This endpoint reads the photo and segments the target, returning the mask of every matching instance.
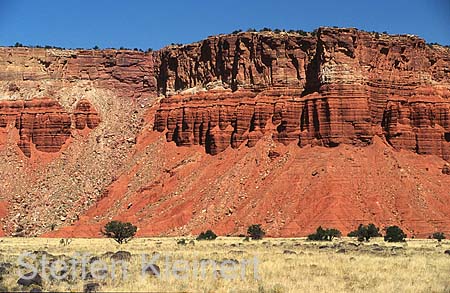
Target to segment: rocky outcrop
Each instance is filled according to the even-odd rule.
[[[84,92],[95,91],[99,89],[111,91],[111,98],[128,98],[130,103],[148,104],[150,99],[156,96],[157,91],[156,82],[153,71],[153,54],[128,50],[70,50],[35,48],[8,48],[2,47],[0,51],[0,127],[6,128],[8,123],[19,130],[19,147],[27,157],[31,156],[33,144],[38,151],[49,152],[58,152],[74,130],[92,129],[98,126],[100,120],[98,112],[85,97]],[[72,89],[77,89],[65,94],[64,89]],[[79,101],[74,108],[70,109],[76,101]],[[73,94],[78,97],[66,97]],[[63,105],[57,103],[57,98]]]
[[[423,39],[413,36],[392,36],[349,29],[320,28],[315,34],[277,33],[267,32],[212,36],[201,42],[183,46],[170,46],[152,53],[124,50],[72,50],[13,48],[0,48],[0,80],[8,82],[9,92],[20,92],[23,82],[32,81],[59,80],[63,82],[90,81],[97,87],[114,90],[117,94],[134,98],[153,97],[159,94],[165,95],[155,119],[155,130],[167,132],[167,141],[174,141],[179,145],[203,145],[208,153],[217,154],[230,146],[236,148],[243,144],[252,146],[267,132],[273,134],[274,139],[285,144],[336,146],[341,143],[363,145],[370,143],[374,135],[383,136],[396,149],[406,149],[423,154],[434,154],[450,160],[449,98],[450,94],[450,54],[448,48],[426,45]],[[79,112],[76,124],[77,129],[84,126],[89,114]]]
[[[442,169],[442,174],[449,175],[450,175],[450,165],[448,164],[447,164],[443,166]]]
[[[282,37],[268,33],[243,33],[236,35],[227,35],[211,37],[202,42],[180,47],[172,46],[163,49],[157,53],[155,68],[158,79],[158,90],[164,94],[197,86],[205,86],[211,83],[219,81],[225,86],[233,89],[242,88],[248,88],[256,90],[272,87],[280,87],[301,88],[305,86],[308,65],[315,52],[316,44],[316,38],[312,36],[303,37],[299,35],[291,35]]]
[[[448,48],[428,45],[420,38],[413,36],[392,36],[349,29],[322,28],[313,34],[259,32],[215,36],[194,44],[168,47],[149,53],[126,50],[71,50],[16,48],[0,48],[0,200],[0,217],[5,235],[41,235],[52,230],[58,237],[99,236],[100,227],[113,218],[137,224],[140,236],[197,234],[213,227],[222,235],[238,235],[246,232],[248,225],[261,222],[270,236],[302,236],[314,231],[319,225],[338,228],[345,233],[354,229],[361,223],[374,223],[380,226],[399,225],[410,235],[425,237],[435,231],[449,232],[449,172],[443,159],[449,160],[450,128],[449,122],[450,56]]]
[[[17,82],[60,81],[66,82],[87,81],[94,83],[96,87],[108,89],[112,89],[121,96],[128,97],[145,97],[154,96],[156,91],[156,80],[153,73],[153,54],[136,51],[124,50],[71,50],[28,48],[0,48],[0,81],[10,81],[10,88],[18,90]]]
[[[19,134],[19,140],[17,144],[25,156],[30,157],[32,152],[32,143],[37,150],[44,152],[58,152],[71,135],[72,131],[72,119],[70,113],[66,112],[58,102],[49,98],[40,99],[11,101],[0,101],[0,128],[6,128],[10,126],[17,129]],[[78,103],[74,112],[74,117],[76,128],[81,130],[86,127],[93,129],[99,124],[100,120],[98,113],[87,100],[83,100]]]
[[[82,130],[88,127],[89,129],[93,129],[98,126],[100,122],[100,118],[96,110],[91,104],[88,100],[82,100],[77,103],[74,113],[75,125],[76,129]]]
[[[160,51],[156,72],[159,91],[167,95],[155,117],[155,130],[167,132],[167,140],[184,146],[195,144],[204,145],[207,153],[216,154],[230,146],[237,149],[242,143],[252,147],[266,132],[273,134],[274,139],[285,144],[294,142],[301,146],[312,144],[332,147],[342,144],[365,145],[370,143],[374,135],[383,136],[396,149],[406,149],[422,154],[434,154],[450,161],[450,52],[448,48],[426,45],[423,39],[413,36],[389,36],[359,31],[355,29],[339,29],[321,28],[316,35],[301,36],[296,34],[250,33],[212,37],[202,42],[182,47],[169,47]]]

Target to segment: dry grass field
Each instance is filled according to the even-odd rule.
[[[373,239],[369,242],[360,244],[349,238],[336,239],[332,242],[309,242],[302,238],[278,239],[269,238],[258,241],[245,241],[241,238],[230,238],[220,237],[212,241],[197,241],[186,238],[186,244],[178,244],[180,238],[138,238],[120,246],[110,239],[74,239],[65,244],[60,243],[60,239],[30,238],[4,238],[0,240],[0,289],[7,291],[29,291],[34,288],[40,288],[44,291],[101,292],[296,292],[450,292],[450,256],[443,253],[450,248],[450,241],[445,240],[439,245],[436,240],[409,240],[405,243],[388,244],[379,239]],[[37,266],[40,261],[39,273],[42,279],[42,286],[32,285],[25,287],[17,284],[20,269],[24,274]],[[156,277],[149,273],[142,273],[142,269],[153,257],[160,270],[160,276]],[[20,256],[26,252],[35,252],[36,260],[31,260],[30,256],[21,260],[28,268],[19,268]],[[81,263],[83,258],[88,260],[85,271],[89,273],[82,278],[83,270]],[[42,259],[57,263],[59,266],[42,265]],[[52,271],[65,277],[61,280],[52,276]],[[66,270],[60,270],[63,261],[70,265]],[[126,251],[132,253],[129,260],[127,253],[111,254],[118,251]],[[144,253],[148,260],[141,260]],[[77,258],[77,263],[69,262]],[[42,266],[46,268],[43,273]]]

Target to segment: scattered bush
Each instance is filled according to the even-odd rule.
[[[183,238],[179,240],[177,242],[178,245],[187,245],[186,239]]]
[[[380,237],[382,236],[380,232],[380,228],[375,226],[373,223],[370,223],[367,227],[367,233],[369,238],[374,237]],[[367,237],[366,239],[368,240]]]
[[[37,45],[33,46],[28,46],[31,48],[37,48],[52,49],[58,49],[62,50],[66,49],[63,47],[48,45],[42,46],[40,45]]]
[[[334,240],[332,239],[336,237],[341,237],[342,235],[342,234],[338,229],[330,228],[332,229],[327,229],[325,230],[329,241],[330,241]]]
[[[111,221],[106,224],[104,228],[103,234],[108,237],[112,238],[120,244],[128,242],[136,234],[137,228],[137,227],[128,222],[115,221]]]
[[[438,240],[438,242],[440,242],[444,239],[446,239],[446,238],[443,232],[435,232],[434,234],[433,232],[432,238]]]
[[[304,36],[308,35],[308,33],[306,31],[302,30],[297,30],[296,32],[301,35]]]
[[[99,50],[99,47],[97,45],[93,47],[93,50]]]
[[[291,33],[295,33],[299,34],[303,36],[307,36],[308,34],[309,33],[303,30],[294,30],[292,29],[287,32]]]
[[[253,28],[249,28],[248,30],[247,28],[247,32],[257,32],[257,30]]]
[[[237,34],[243,31],[240,29],[237,30],[235,30],[231,33],[233,34]]]
[[[403,232],[403,230],[397,226],[389,226],[386,230],[386,235],[384,236],[384,240],[388,242],[404,242],[407,235]]]
[[[64,246],[67,246],[74,240],[70,238],[64,238],[60,240],[60,244]]]
[[[321,241],[325,239],[325,230],[320,226],[316,229],[316,233],[309,234],[307,238],[308,240],[317,241]]]
[[[217,236],[212,230],[208,230],[205,232],[201,232],[197,238],[195,239],[198,240],[213,240],[217,238]]]
[[[272,31],[272,29],[265,27],[259,31],[262,32],[268,32]]]
[[[262,229],[260,224],[255,224],[248,227],[247,234],[254,240],[259,240],[263,238],[265,234],[264,230]]]
[[[23,47],[23,44],[22,44],[18,42],[16,42],[14,46],[15,47]]]
[[[358,241],[362,242],[362,241],[366,240],[367,242],[372,237],[378,237],[382,236],[379,232],[379,228],[374,225],[372,223],[368,225],[359,224],[358,229],[353,231],[348,234],[348,237],[357,237]]]
[[[332,241],[334,237],[339,237],[341,236],[341,232],[337,229],[333,228],[328,229],[324,229],[320,226],[316,229],[316,233],[315,233],[308,235],[307,239],[309,240],[316,241]]]

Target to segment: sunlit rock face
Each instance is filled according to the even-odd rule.
[[[252,147],[263,134],[270,132],[276,140],[285,143],[295,142],[300,146],[311,144],[334,147],[342,143],[348,144],[365,145],[370,143],[374,135],[382,136],[396,149],[406,149],[423,154],[434,154],[450,160],[449,97],[450,79],[449,75],[450,55],[448,48],[428,46],[422,39],[412,36],[390,36],[364,32],[353,29],[325,29],[318,29],[317,35],[270,34],[246,33],[213,37],[202,42],[180,47],[169,47],[158,52],[157,78],[159,90],[168,95],[162,102],[155,119],[155,129],[159,131],[167,130],[167,140],[182,145],[201,144],[210,154],[216,154],[229,147],[239,147],[243,142]]]
[[[315,33],[253,32],[214,36],[193,44],[169,46],[154,52],[131,50],[74,50],[34,48],[0,48],[0,235],[71,237],[102,237],[101,229],[111,218],[131,222],[139,227],[138,236],[195,235],[212,227],[219,235],[238,235],[246,233],[248,225],[261,223],[269,236],[306,236],[320,226],[338,228],[345,234],[363,223],[374,223],[378,226],[399,225],[411,236],[426,237],[437,230],[450,234],[449,151],[450,52],[448,48],[437,45],[430,46],[416,36],[393,36],[348,29],[320,28]]]

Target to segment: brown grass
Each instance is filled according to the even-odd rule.
[[[3,238],[0,243],[0,261],[4,262],[17,263],[18,254],[28,251],[44,250],[59,258],[72,256],[76,252],[85,252],[99,256],[105,252],[123,250],[131,252],[133,256],[129,264],[129,278],[113,280],[110,277],[103,281],[98,281],[101,291],[124,292],[174,291],[195,292],[358,292],[450,292],[450,256],[443,254],[444,250],[450,249],[450,241],[444,241],[438,246],[436,240],[413,240],[400,244],[386,244],[380,238],[356,247],[353,240],[345,238],[329,242],[309,242],[303,239],[268,239],[246,242],[241,238],[220,238],[213,241],[194,241],[195,244],[179,245],[176,238],[160,238],[134,239],[127,244],[119,245],[109,239],[75,239],[67,246],[60,244],[58,239],[28,238]],[[214,276],[212,266],[207,266],[206,278],[194,277],[191,269],[186,280],[178,280],[172,275],[163,279],[141,275],[141,254],[157,252],[172,259],[181,259],[191,261],[205,259],[220,261],[226,259],[234,259],[241,261],[256,256],[259,260],[259,280],[254,279],[254,272],[251,266],[246,267],[244,279],[228,280]],[[78,279],[69,282],[44,280],[43,287],[45,291],[83,291],[84,284],[95,281],[85,281]],[[4,290],[21,291],[25,289],[17,285],[17,268],[9,270],[1,282]],[[157,261],[163,272],[165,268],[164,260]]]

